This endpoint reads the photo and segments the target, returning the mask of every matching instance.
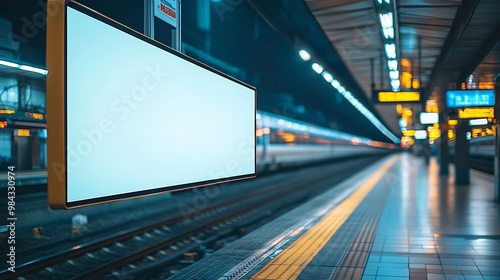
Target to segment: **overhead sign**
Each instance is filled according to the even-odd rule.
[[[469,124],[470,126],[474,126],[487,125],[489,123],[488,120],[489,119],[483,118],[481,119],[473,119],[469,120]]]
[[[416,130],[414,135],[415,139],[419,140],[426,139],[427,137],[427,131],[425,130]]]
[[[47,77],[47,102],[48,134],[48,189],[49,203],[52,208],[70,208],[169,191],[196,187],[254,177],[256,173],[256,89],[224,74],[93,11],[73,1],[48,0],[49,9],[61,11],[48,19],[47,36],[47,65],[50,73]]]
[[[176,28],[177,26],[177,0],[155,0],[154,3],[154,15],[172,26]]]
[[[420,114],[420,123],[423,124],[432,124],[439,123],[439,114],[437,113],[431,113],[423,112],[421,113]]]
[[[489,106],[491,107],[495,105],[495,94],[494,90],[448,90],[446,93],[446,104],[447,108],[457,108],[474,107]]]
[[[474,108],[468,108],[458,109],[458,117],[461,119],[465,119],[486,118],[494,118],[494,108],[492,107],[478,107]]]
[[[407,129],[408,130],[403,131],[403,136],[407,137],[411,137],[415,136],[415,130],[411,130]]]
[[[379,103],[400,103],[415,102],[419,102],[421,97],[420,92],[416,91],[378,91],[374,92],[374,102]]]

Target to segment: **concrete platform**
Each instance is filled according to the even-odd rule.
[[[471,185],[455,187],[453,169],[448,176],[440,177],[437,163],[433,160],[428,167],[421,159],[408,154],[400,154],[385,158],[371,165],[329,191],[196,263],[169,279],[500,279],[500,204],[493,201],[493,176],[471,171]]]

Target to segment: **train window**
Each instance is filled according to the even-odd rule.
[[[282,129],[277,130],[271,129],[270,134],[270,144],[284,144],[293,145],[297,144],[310,145],[332,145],[335,141],[324,136],[309,135],[311,134],[305,132],[303,133],[291,131],[286,131]]]

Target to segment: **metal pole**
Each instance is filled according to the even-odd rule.
[[[440,115],[440,126],[441,132],[440,153],[440,174],[442,175],[449,174],[449,157],[448,132],[449,128],[446,111],[444,110],[443,110]]]
[[[421,84],[422,66],[422,53],[421,46],[422,40],[420,35],[418,38],[418,78],[420,86]]]
[[[467,133],[470,129],[469,125],[468,120],[460,120],[458,125],[456,128],[455,154],[455,185],[469,185],[470,181],[470,160],[469,141],[467,138]]]
[[[370,58],[371,72],[371,85],[372,95],[375,89],[375,85],[374,68],[374,58]]]
[[[154,0],[144,0],[144,35],[145,35],[153,39],[154,39]]]
[[[494,136],[495,142],[495,146],[494,167],[494,199],[497,203],[498,202],[500,201],[500,160],[499,156],[500,150],[500,134],[499,136],[500,128],[500,124],[498,123],[496,124],[495,125],[495,132]]]
[[[178,51],[181,52],[181,0],[176,0],[176,15],[177,15],[176,19],[176,23],[177,27],[173,30],[171,35],[172,37],[172,47]]]
[[[494,198],[496,202],[500,202],[500,121],[499,117],[500,113],[500,73],[495,76],[494,80],[495,84],[495,104],[494,111],[496,122],[495,127],[494,138],[495,145],[494,166]]]
[[[383,49],[381,49],[380,56],[380,89],[384,89],[384,83],[383,72],[384,74],[383,69],[384,69],[383,66],[384,57],[383,54]]]

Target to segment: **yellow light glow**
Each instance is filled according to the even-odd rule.
[[[418,79],[414,79],[413,82],[413,86],[412,88],[416,89],[420,88],[420,81]]]
[[[454,140],[455,138],[455,134],[453,130],[448,130],[448,139],[450,140]]]
[[[494,82],[490,81],[492,82],[479,82],[478,88],[481,89],[494,89]]]
[[[411,65],[409,60],[405,58],[402,58],[401,61],[401,66],[406,67],[410,67]]]
[[[418,92],[413,91],[405,92],[407,91],[404,91],[400,92],[378,92],[378,101],[383,103],[386,102],[416,102],[420,101],[420,93]]]
[[[402,115],[403,109],[402,105],[401,104],[397,104],[396,107],[396,111],[398,115]]]
[[[412,110],[410,108],[407,108],[403,109],[403,116],[406,117],[411,117],[413,114]]]
[[[404,136],[407,137],[413,137],[415,134],[415,130],[405,130],[403,133]]]
[[[482,118],[494,118],[494,108],[492,107],[486,107],[482,108],[469,108],[459,109],[458,111],[458,115],[460,119]]]
[[[428,136],[429,140],[435,140],[439,138],[440,136],[440,130],[436,130],[438,131],[432,131],[432,133],[429,133]]]
[[[401,79],[400,77],[401,83],[401,85],[405,88],[411,88],[412,78],[412,74],[408,72],[404,71],[401,74]]]
[[[14,110],[4,109],[0,109],[0,114],[14,114],[15,112]]]
[[[449,120],[448,121],[448,125],[452,126],[456,126],[458,124],[458,120],[451,119]]]
[[[439,107],[436,101],[437,100],[430,99],[426,101],[425,110],[427,112],[434,113],[438,113],[439,111]]]
[[[18,129],[18,136],[23,137],[29,137],[30,135],[30,130],[26,129]]]
[[[33,113],[33,118],[41,120],[43,120],[43,114],[37,113]]]

